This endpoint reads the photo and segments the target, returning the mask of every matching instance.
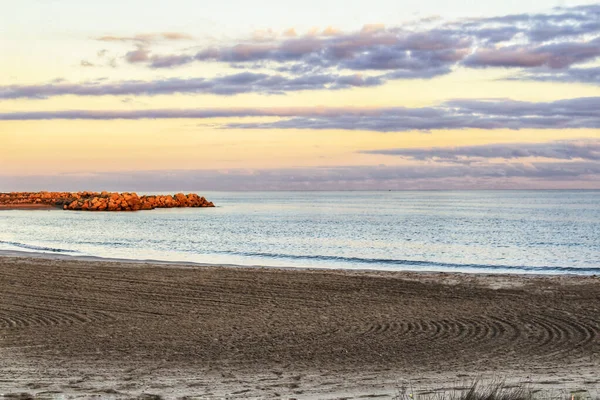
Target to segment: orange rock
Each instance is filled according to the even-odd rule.
[[[134,192],[119,193],[83,191],[75,193],[63,192],[48,192],[44,191],[35,193],[29,192],[0,193],[0,206],[13,205],[47,205],[68,210],[113,211],[126,211],[149,210],[156,208],[183,207],[214,207],[213,203],[194,193],[187,194],[179,193],[172,195],[164,195],[140,196]]]

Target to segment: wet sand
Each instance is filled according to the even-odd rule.
[[[0,393],[28,392],[33,394],[130,398],[147,392],[169,398],[196,396],[204,398],[337,398],[393,397],[402,385],[412,385],[414,390],[441,391],[455,384],[476,379],[506,378],[510,382],[527,382],[537,388],[553,390],[598,389],[600,382],[600,277],[499,275],[319,270],[288,270],[268,268],[235,268],[3,256],[0,260]]]

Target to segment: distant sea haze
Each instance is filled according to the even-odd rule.
[[[215,209],[177,209],[145,211],[132,213],[104,213],[14,210],[0,211],[0,250],[70,255],[228,265],[463,272],[569,274],[600,274],[600,191],[417,191],[413,192],[206,192],[198,194],[215,203]]]

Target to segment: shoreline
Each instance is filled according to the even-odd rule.
[[[2,256],[0,264],[0,382],[10,383],[10,392],[56,391],[66,395],[113,394],[118,399],[151,392],[171,398],[188,395],[218,398],[237,392],[237,397],[332,398],[377,395],[393,397],[399,381],[411,382],[426,390],[435,390],[459,381],[506,377],[508,382],[530,382],[535,388],[600,388],[597,372],[600,366],[600,278],[587,276],[530,276],[518,275],[257,268],[79,260],[73,258]]]
[[[523,271],[507,272],[503,270],[482,272],[477,270],[471,271],[466,270],[460,271],[449,269],[432,270],[424,269],[398,269],[329,267],[309,266],[293,266],[250,264],[208,263],[189,261],[178,261],[151,259],[131,259],[115,257],[105,257],[99,256],[67,254],[63,252],[55,252],[11,250],[0,250],[0,257],[20,257],[46,259],[120,263],[131,264],[148,264],[184,268],[223,267],[237,269],[253,269],[315,271],[324,271],[356,273],[396,274],[401,273],[420,274],[429,275],[433,274],[450,275],[496,276],[549,277],[598,277],[600,273],[577,273],[572,270],[560,272],[554,271],[543,272]]]

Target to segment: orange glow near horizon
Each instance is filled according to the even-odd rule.
[[[78,7],[52,7],[45,10],[59,19],[28,20],[33,17],[23,5],[12,6],[21,13],[5,23],[6,33],[0,41],[3,62],[0,66],[0,181],[9,177],[100,172],[242,169],[283,169],[288,168],[416,165],[446,169],[447,165],[429,158],[413,159],[364,152],[380,150],[467,146],[536,144],[553,147],[552,141],[581,139],[600,140],[600,130],[592,114],[574,122],[561,114],[549,129],[508,130],[512,115],[504,119],[489,111],[468,110],[459,116],[476,120],[484,114],[493,115],[489,129],[460,129],[481,124],[457,123],[448,101],[457,100],[527,101],[534,107],[550,107],[552,102],[581,99],[581,109],[588,112],[600,103],[600,88],[596,78],[545,80],[545,76],[527,77],[529,73],[566,73],[572,71],[590,74],[600,66],[600,57],[586,54],[575,60],[563,55],[527,53],[528,47],[555,42],[537,40],[525,25],[514,25],[523,32],[508,41],[485,41],[467,27],[449,28],[466,21],[454,15],[455,4],[437,19],[398,19],[395,25],[349,19],[339,28],[330,25],[311,30],[314,20],[298,21],[298,35],[288,36],[295,26],[278,29],[253,25],[235,26],[215,22],[183,25],[165,8],[164,17],[171,20],[169,27],[155,20],[67,18]],[[410,124],[414,118],[422,122],[439,112],[442,123],[431,131],[380,132],[367,123],[364,130],[352,130],[357,120],[331,125],[341,129],[272,129],[226,128],[231,123],[278,121],[277,117],[183,119],[41,120],[25,116],[20,120],[2,119],[2,115],[27,112],[181,110],[218,109],[310,109],[319,108],[435,108],[430,117],[401,114],[409,127],[420,128],[429,124]],[[545,162],[581,161],[581,171],[596,174],[598,160],[591,156],[562,154],[554,159],[539,157]],[[525,165],[538,157],[510,157],[494,159],[493,154],[478,161]],[[595,43],[598,32],[560,39],[566,43]],[[471,63],[479,48],[496,52],[491,63]],[[539,0],[532,1],[538,5],[527,12],[556,13]],[[439,37],[438,25],[458,32],[446,41]],[[526,113],[515,118],[554,120],[551,112],[532,116]],[[527,45],[506,56],[506,46],[521,46],[519,39]],[[551,187],[553,181],[542,174],[531,179],[541,179]],[[253,17],[268,24],[268,15],[260,13]],[[186,93],[190,81],[195,82],[194,90],[203,93]],[[517,15],[520,6],[504,5]],[[277,58],[270,53],[285,48]],[[166,60],[164,65],[151,64],[156,60]],[[467,20],[474,24],[481,16]],[[565,14],[567,25],[574,22]],[[286,14],[280,18],[296,18]]]
[[[496,143],[535,143],[577,138],[599,138],[597,130],[521,130],[456,130],[427,133],[416,131],[391,133],[333,130],[256,130],[222,129],[199,125],[197,120],[76,121],[4,121],[1,134],[3,145],[0,149],[0,175],[13,174],[38,174],[80,172],[216,169],[229,168],[281,168],[317,166],[388,165],[401,165],[407,162],[399,157],[364,154],[360,151],[383,149],[480,145]],[[227,119],[214,119],[212,123],[223,123]]]

